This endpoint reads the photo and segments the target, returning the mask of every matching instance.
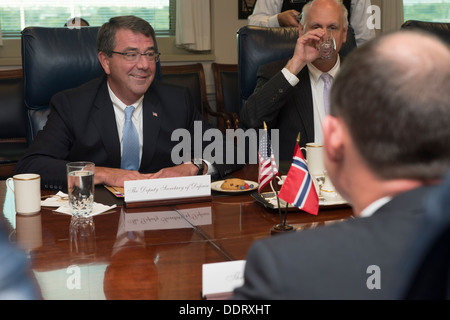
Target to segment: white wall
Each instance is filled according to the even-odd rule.
[[[243,26],[247,25],[247,20],[238,20],[238,1],[211,0],[212,13],[212,17],[213,31],[212,29],[215,57],[216,63],[222,63],[237,64],[237,43],[236,36],[237,30]]]
[[[247,20],[238,20],[238,1],[211,0],[211,9],[212,15],[211,19],[212,25],[213,49],[215,58],[215,62],[226,64],[237,64],[237,40],[236,36],[239,29],[247,24]],[[215,107],[215,99],[213,95],[215,89],[214,84],[214,80],[211,68],[211,62],[203,62],[205,73],[208,96],[213,108]]]

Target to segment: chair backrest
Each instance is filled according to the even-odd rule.
[[[161,66],[161,82],[168,83],[188,88],[189,92],[198,111],[202,115],[204,119],[223,131],[228,128],[232,128],[232,120],[230,116],[224,113],[214,111],[211,107],[208,101],[207,96],[206,82],[205,75],[202,63],[196,63],[194,64]]]
[[[205,109],[205,105],[208,104],[207,97],[205,76],[203,66],[201,63],[181,65],[165,65],[161,66],[161,82],[168,83],[188,88],[195,105],[197,109],[204,117],[207,121],[207,114]]]
[[[238,70],[237,64],[226,64],[212,63],[212,68],[214,76],[215,83],[216,101],[217,110],[223,112],[232,112],[238,115],[240,110],[239,97]]]
[[[92,79],[105,74],[98,60],[97,47],[97,35],[100,27],[61,28],[29,27],[22,30],[22,53],[24,80],[24,97],[29,116],[29,135],[32,140],[36,134],[45,124],[49,111],[49,102],[53,95],[63,90],[76,87]],[[160,74],[158,62],[157,69],[157,79]]]
[[[23,96],[23,81],[22,70],[9,70],[0,72],[0,141],[14,140],[19,141],[25,141],[27,134],[27,119]]]
[[[416,29],[429,32],[437,36],[450,45],[450,23],[431,22],[427,22],[414,20],[405,21],[401,27],[403,29],[413,30]]]
[[[22,31],[22,54],[24,78],[24,98],[29,114],[30,138],[33,139],[36,134],[45,124],[50,111],[49,102],[53,95],[63,90],[75,87],[103,74],[103,71],[97,57],[97,51],[96,40],[99,27],[67,28],[28,27]]]
[[[8,70],[0,71],[0,179],[3,180],[8,177],[12,176],[15,165],[25,152],[28,146],[27,139],[27,115],[23,97],[23,84],[22,69],[16,70]]]
[[[240,94],[240,103],[243,104],[253,92],[255,88],[257,79],[256,76],[259,67],[270,62],[284,59],[292,56],[298,37],[298,28],[271,28],[252,26],[244,26],[238,30],[237,34],[238,62],[238,74]],[[347,40],[340,52],[341,56],[346,56],[356,45],[353,29],[349,27],[349,31],[347,35]]]

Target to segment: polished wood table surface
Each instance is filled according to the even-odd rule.
[[[271,236],[270,229],[281,221],[278,211],[264,207],[247,192],[234,195],[213,192],[213,201],[193,204],[174,205],[152,208],[125,208],[121,199],[116,198],[102,186],[96,186],[95,202],[106,204],[117,204],[116,208],[93,218],[94,233],[89,243],[76,244],[70,235],[71,216],[54,212],[54,208],[43,207],[39,214],[28,216],[16,215],[12,207],[14,198],[3,182],[0,186],[0,200],[3,204],[1,218],[10,224],[10,239],[27,252],[31,263],[32,272],[38,283],[44,299],[148,299],[171,300],[202,300],[202,264],[245,259],[249,247],[256,240]],[[298,230],[353,217],[350,207],[342,207],[321,209],[317,217],[297,210],[288,212],[287,222]],[[257,166],[252,165],[232,175],[257,182]]]

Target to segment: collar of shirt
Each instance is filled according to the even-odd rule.
[[[124,127],[125,114],[124,110],[129,105],[124,104],[114,93],[111,89],[108,82],[108,91],[112,102],[115,115],[119,139],[122,153],[123,125]],[[139,138],[140,152],[140,156],[142,156],[143,142],[143,118],[142,114],[143,104],[143,100],[144,96],[141,96],[135,103],[130,105],[135,106],[135,110],[133,113],[132,120],[137,130]]]
[[[376,211],[389,202],[392,198],[393,197],[383,197],[373,202],[363,210],[362,211],[360,215],[361,218],[366,218],[372,216]]]
[[[144,96],[142,96],[134,103],[130,105],[127,105],[122,102],[114,93],[111,89],[108,82],[107,88],[108,86],[108,91],[113,105],[115,109],[122,111],[122,122],[124,119],[125,114],[124,112],[125,108],[129,106],[133,106],[135,107],[135,111],[133,113],[133,118],[138,119],[142,109],[142,103]]]
[[[309,72],[311,81],[313,85],[317,85],[323,72],[316,68],[312,63],[308,63],[307,65]],[[339,55],[336,63],[331,70],[326,73],[329,73],[333,78],[334,79],[335,78],[340,68],[340,58]]]

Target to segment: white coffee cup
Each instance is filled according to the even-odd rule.
[[[6,182],[7,187],[14,193],[15,203],[15,209],[16,213],[25,214],[34,214],[41,211],[41,189],[40,174],[27,173],[25,174],[19,174],[7,179]],[[11,182],[13,182],[13,186],[11,186]]]
[[[325,168],[324,166],[323,151],[323,144],[319,143],[307,143],[305,147],[300,148],[303,150],[306,150],[306,161],[309,173],[314,176],[323,176]]]
[[[320,193],[322,197],[326,200],[331,201],[337,201],[342,200],[341,196],[339,194],[336,190],[325,170],[325,177],[323,185],[321,186]]]

